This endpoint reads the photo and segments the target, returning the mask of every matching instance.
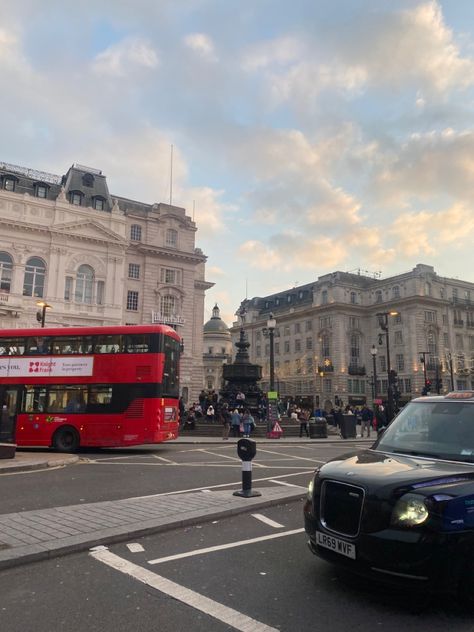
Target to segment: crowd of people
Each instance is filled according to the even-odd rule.
[[[360,425],[360,432],[358,433],[360,437],[370,437],[372,431],[379,431],[387,425],[387,419],[384,407],[380,405],[375,406],[375,412],[366,405],[354,407],[350,405],[343,407],[338,406],[331,409],[328,414],[324,409],[317,408],[313,411],[307,408],[294,405],[289,407],[288,414],[292,421],[300,424],[299,437],[301,438],[304,434],[309,438],[309,429],[308,425],[310,418],[324,418],[338,428],[342,427],[344,415],[354,415],[356,418],[356,425]]]

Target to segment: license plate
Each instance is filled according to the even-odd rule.
[[[354,544],[345,541],[330,535],[316,531],[316,541],[317,545],[318,545],[350,558],[352,559],[356,559],[356,548]]]

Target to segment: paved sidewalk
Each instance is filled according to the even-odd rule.
[[[135,539],[145,535],[188,525],[196,524],[303,498],[307,490],[299,486],[283,486],[275,485],[271,487],[253,487],[263,495],[252,498],[244,498],[233,495],[233,490],[205,491],[164,494],[120,500],[69,506],[0,515],[0,569],[51,558],[88,549],[94,546]]]

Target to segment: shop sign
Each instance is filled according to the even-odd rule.
[[[185,325],[185,320],[182,316],[175,314],[170,315],[166,316],[160,313],[161,312],[152,311],[152,323],[155,324],[180,325]]]

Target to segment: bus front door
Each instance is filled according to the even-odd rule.
[[[15,447],[16,423],[20,400],[20,393],[21,387],[7,386],[0,386],[0,458],[13,458],[15,453]]]

